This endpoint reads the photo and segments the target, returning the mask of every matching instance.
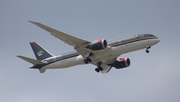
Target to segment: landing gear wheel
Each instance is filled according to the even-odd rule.
[[[103,68],[101,67],[97,68],[101,71],[103,71]]]
[[[99,68],[95,68],[95,70],[98,74],[100,71],[103,71],[103,68],[101,67],[97,67]]]
[[[149,53],[149,50],[146,50],[146,53]]]
[[[88,61],[84,59],[83,61],[86,65],[88,62]]]
[[[95,70],[98,74],[100,70],[97,68],[95,68]]]
[[[86,64],[92,61],[91,59],[87,57],[88,58],[86,58],[82,61]]]
[[[95,70],[98,74],[100,71],[104,71],[103,70],[102,66],[101,68],[102,62],[98,62],[97,65],[98,68],[95,68]]]

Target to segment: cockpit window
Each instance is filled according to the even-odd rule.
[[[155,36],[151,34],[139,34],[138,37],[140,38],[153,37]]]
[[[134,35],[136,36],[132,36],[125,38],[122,39],[124,40],[130,40],[136,38],[138,36]]]

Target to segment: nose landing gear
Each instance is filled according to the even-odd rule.
[[[149,53],[149,48],[150,50],[151,46],[147,46],[145,51],[147,52],[145,53]]]

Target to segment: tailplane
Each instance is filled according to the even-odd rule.
[[[19,55],[20,56],[16,56],[34,65],[43,64],[44,64],[44,63],[38,60],[37,60],[23,56]]]
[[[38,60],[43,60],[49,57],[50,57],[54,56],[42,47],[36,42],[30,42],[30,44],[37,59]]]
[[[34,68],[39,70],[41,74],[42,73],[43,73],[47,70],[43,68],[39,68],[33,67],[37,65],[41,65],[46,64],[42,62],[38,60],[37,60],[27,57],[19,55],[16,57],[18,57],[32,64],[35,65],[29,68]]]
[[[16,57],[18,57],[32,64],[33,64],[33,66],[29,68],[39,69],[40,73],[44,73],[46,70],[46,68],[41,68],[47,63],[42,62],[44,61],[41,61],[49,57],[50,57],[54,56],[51,54],[37,43],[35,42],[30,42],[30,44],[37,59],[38,60],[27,57],[19,55]]]

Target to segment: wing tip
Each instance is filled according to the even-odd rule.
[[[40,23],[33,21],[27,21],[29,22],[36,25],[39,25]]]
[[[36,23],[37,22],[31,21],[29,20],[28,22],[32,23]]]
[[[23,56],[20,55],[16,55],[16,57],[21,58]]]

